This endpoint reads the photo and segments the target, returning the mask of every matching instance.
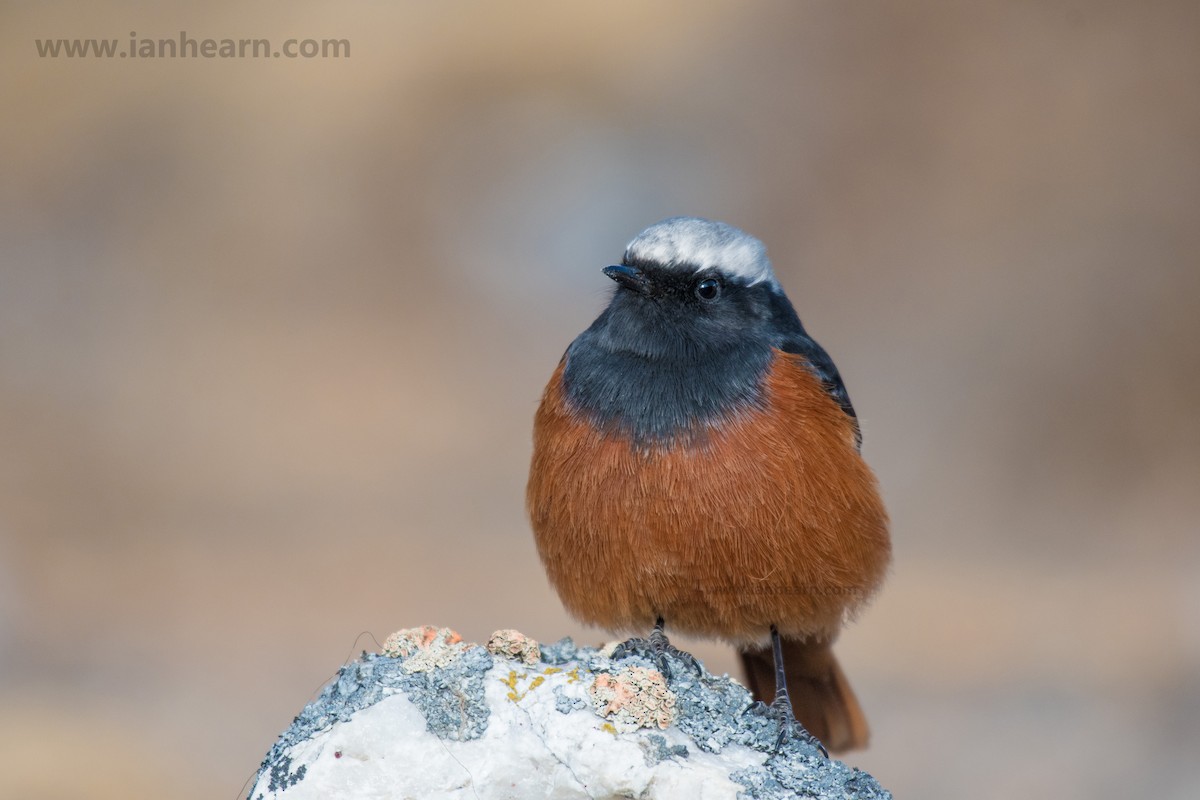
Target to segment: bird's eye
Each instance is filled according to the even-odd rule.
[[[722,288],[721,282],[714,278],[707,278],[698,282],[695,287],[695,293],[698,298],[706,302],[712,302],[719,298]]]

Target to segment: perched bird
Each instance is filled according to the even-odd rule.
[[[842,625],[880,585],[891,557],[887,518],[873,474],[860,455],[860,434],[855,411],[833,360],[807,333],[774,274],[762,242],[734,227],[700,218],[676,217],[652,225],[631,240],[620,263],[602,271],[618,284],[607,308],[568,348],[545,390],[536,417],[527,504],[541,561],[566,608],[578,619],[618,633],[655,631],[644,643],[661,653],[670,648],[662,629],[728,641],[741,651],[749,687],[790,727],[794,718],[834,752],[866,745],[868,730],[862,711],[830,648]]]

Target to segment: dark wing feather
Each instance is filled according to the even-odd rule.
[[[782,351],[802,356],[822,383],[824,388],[853,422],[856,443],[861,449],[862,437],[856,413],[838,369],[829,355],[805,330],[791,303],[781,292],[774,296],[773,309],[775,323],[783,335],[777,345]]]

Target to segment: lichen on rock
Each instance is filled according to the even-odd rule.
[[[676,698],[667,685],[666,679],[660,671],[634,665],[620,668],[611,673],[603,673],[596,676],[589,689],[593,704],[599,714],[609,719],[618,731],[626,732],[645,727],[667,728],[676,719],[675,708]]]
[[[416,628],[403,629],[392,634],[386,639],[382,648],[383,655],[404,659],[404,669],[408,672],[422,672],[447,666],[462,654],[469,645],[463,643],[461,636],[451,629],[432,626],[424,626]]]
[[[382,655],[367,654],[342,668],[317,699],[308,704],[267,755],[249,797],[253,800],[304,800],[308,798],[545,798],[639,797],[648,800],[683,797],[772,800],[801,796],[823,800],[884,800],[891,796],[869,775],[827,758],[804,740],[790,739],[777,748],[778,724],[734,680],[695,669],[672,655],[667,674],[641,656],[631,655],[615,661],[599,649],[579,646],[568,639],[541,645],[516,631],[498,631],[486,647],[465,643],[450,629],[427,626],[397,632],[388,638]]]
[[[486,645],[486,649],[495,656],[513,659],[529,665],[536,664],[541,658],[539,646],[537,641],[513,629],[502,629],[494,632]]]

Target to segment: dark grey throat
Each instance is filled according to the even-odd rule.
[[[701,436],[706,428],[762,403],[762,382],[773,360],[772,346],[777,346],[767,318],[749,327],[698,324],[686,311],[620,290],[600,317],[569,346],[563,380],[568,402],[599,428],[630,438],[637,445]]]
[[[636,443],[650,443],[702,436],[706,428],[764,402],[764,380],[777,350],[799,355],[832,398],[854,422],[857,436],[857,416],[838,370],[828,353],[807,334],[792,305],[776,284],[748,286],[727,282],[720,302],[707,306],[697,303],[691,293],[692,280],[656,273],[652,266],[645,270],[655,281],[656,291],[640,293],[622,288],[615,293],[608,308],[568,348],[563,379],[567,402],[596,426],[628,437]]]

